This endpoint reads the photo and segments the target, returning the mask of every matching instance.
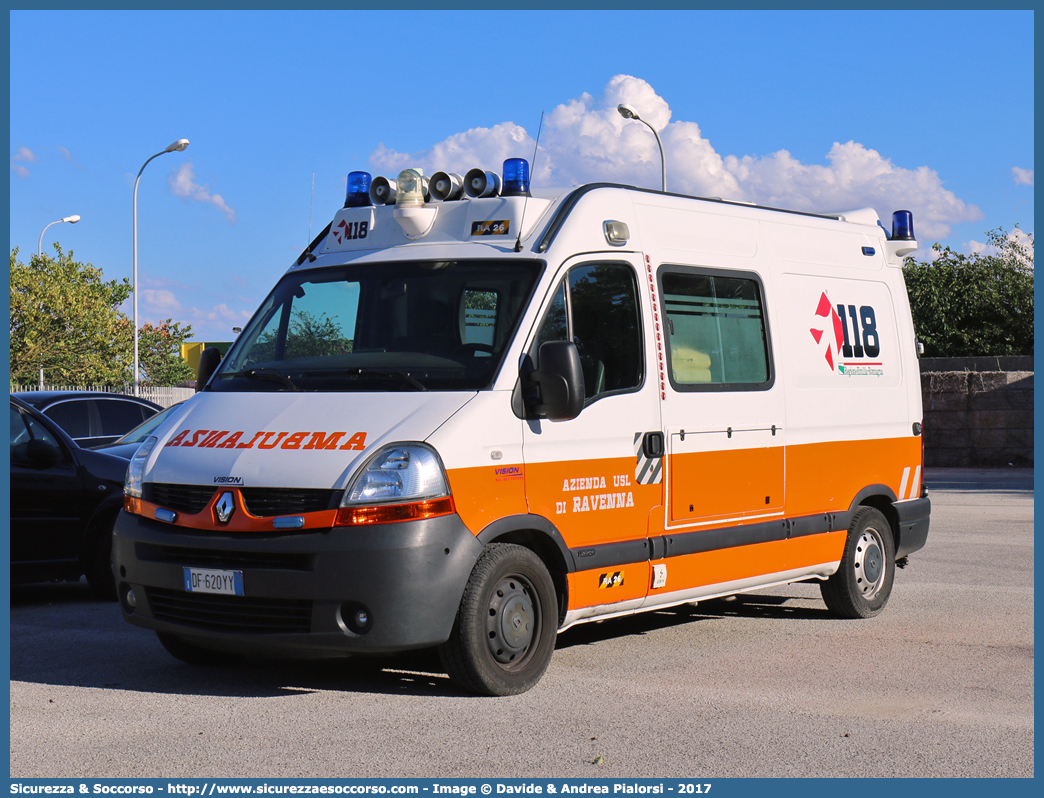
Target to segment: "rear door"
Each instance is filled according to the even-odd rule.
[[[667,369],[670,386],[663,410],[669,457],[667,528],[697,530],[782,518],[784,505],[784,397],[782,384],[775,379],[765,308],[764,286],[756,273],[664,264],[659,271],[666,330]]]

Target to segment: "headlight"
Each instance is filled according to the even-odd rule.
[[[345,493],[341,507],[385,503],[418,501],[448,496],[449,490],[442,464],[434,450],[423,444],[412,443],[384,448],[373,457]]]
[[[158,437],[150,436],[142,442],[129,462],[124,487],[124,495],[141,499],[142,481],[145,464],[151,452],[158,442]]]

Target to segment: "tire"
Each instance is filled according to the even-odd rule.
[[[97,598],[108,601],[117,601],[116,584],[112,564],[112,551],[113,529],[117,515],[103,519],[92,528],[92,533],[95,537],[86,563],[85,572],[88,584],[93,595]]]
[[[546,567],[537,555],[529,549],[513,544],[490,544],[481,554],[466,585],[449,640],[439,647],[440,660],[451,678],[461,688],[481,695],[504,696],[520,694],[532,688],[546,671],[553,653],[557,634],[557,598],[554,586]]]
[[[829,609],[837,616],[853,619],[873,617],[880,613],[888,602],[893,586],[895,566],[895,554],[892,530],[885,516],[873,507],[863,506],[854,514],[849,529],[845,547],[838,571],[820,586],[822,596]]]
[[[172,634],[157,631],[157,636],[164,649],[175,658],[188,664],[204,666],[214,666],[230,664],[243,658],[239,655],[204,648],[188,642],[182,638]]]

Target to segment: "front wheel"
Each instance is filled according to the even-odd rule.
[[[538,682],[550,663],[557,635],[557,605],[554,585],[544,564],[532,550],[513,544],[490,544],[475,565],[461,601],[450,639],[439,648],[440,659],[451,678],[464,689],[483,695],[502,696],[519,694],[530,689]]]
[[[864,506],[855,513],[850,525],[844,551],[838,571],[820,586],[822,596],[829,609],[836,615],[846,618],[868,618],[879,614],[887,603],[893,586],[895,563],[893,535],[888,521],[880,511],[872,507]]]

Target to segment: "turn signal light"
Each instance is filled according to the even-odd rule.
[[[397,505],[387,505],[364,507],[343,507],[338,510],[335,526],[356,526],[417,520],[451,514],[455,511],[451,496],[424,501]]]

